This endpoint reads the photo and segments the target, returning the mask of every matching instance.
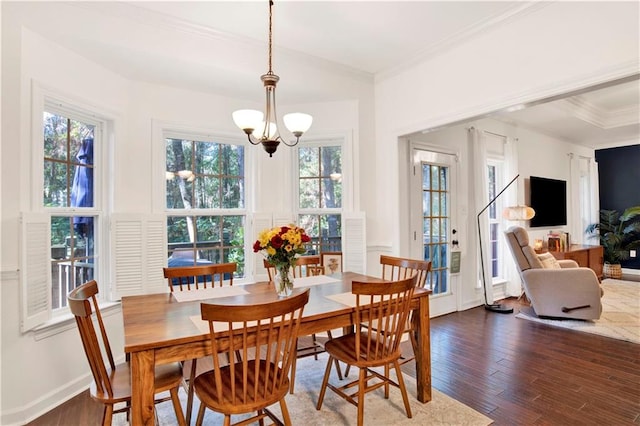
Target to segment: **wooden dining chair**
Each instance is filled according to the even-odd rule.
[[[206,408],[222,413],[225,417],[224,424],[231,425],[231,415],[258,412],[255,416],[239,423],[244,424],[259,422],[263,425],[263,419],[268,416],[275,424],[283,424],[267,407],[279,401],[284,424],[289,426],[291,422],[285,399],[290,386],[289,372],[295,357],[295,344],[303,310],[309,298],[309,288],[303,291],[296,290],[292,296],[274,301],[255,305],[201,304],[201,316],[209,325],[214,369],[196,377],[194,384],[196,393],[201,402],[196,424],[202,424]],[[220,355],[225,354],[230,357],[236,350],[242,353],[241,360],[227,365],[220,365]],[[228,338],[221,341],[224,336]]]
[[[430,261],[380,255],[380,263],[382,266],[382,279],[389,281],[396,281],[408,278],[414,275],[417,276],[416,288],[424,288],[428,280],[432,265]],[[416,337],[411,325],[413,312],[411,311],[404,331],[410,336],[414,348],[416,343]],[[414,356],[407,357],[403,356],[401,361],[401,365],[414,359]]]
[[[131,401],[131,371],[128,363],[115,364],[111,348],[97,301],[98,287],[97,281],[93,280],[79,286],[70,292],[67,297],[69,309],[75,317],[84,349],[93,377],[93,382],[90,387],[90,394],[92,398],[104,405],[102,425],[111,425],[113,413],[125,412],[129,413]],[[182,367],[178,362],[156,366],[155,374],[155,394],[169,390],[170,397],[155,400],[156,404],[171,399],[178,424],[185,425],[185,421],[178,394],[179,389],[183,381]],[[123,402],[126,406],[116,410],[114,406]],[[96,332],[95,322],[99,326]]]
[[[220,287],[224,285],[232,286],[234,274],[237,269],[237,263],[224,263],[220,264],[210,264],[194,266],[172,267],[167,267],[163,268],[164,277],[166,278],[171,292],[178,291],[195,291],[202,289]],[[190,360],[189,378],[187,382],[187,413],[186,417],[187,423],[190,423],[192,412],[194,390],[192,384],[197,372],[197,359]]]
[[[400,354],[400,342],[410,310],[410,306],[417,280],[415,276],[395,282],[370,283],[353,281],[352,286],[352,293],[356,296],[355,333],[347,334],[325,342],[325,349],[329,356],[316,408],[321,409],[327,387],[349,402],[357,406],[357,426],[363,426],[365,394],[381,387],[385,386],[385,398],[388,398],[388,387],[391,385],[400,389],[408,419],[412,417],[411,410],[399,362]],[[338,387],[328,382],[333,364],[337,360],[359,368],[359,379]],[[390,363],[395,368],[397,383],[390,377],[388,367]],[[377,320],[378,328],[362,327],[364,323],[370,323]],[[373,367],[384,367],[384,374],[378,373]],[[357,393],[352,392],[357,386]]]
[[[294,278],[315,276],[324,274],[324,268],[321,264],[321,258],[317,255],[309,255],[296,258],[296,263],[293,269]],[[310,336],[311,342],[307,345],[296,344],[297,352],[296,359],[312,356],[318,361],[318,355],[324,352],[324,346],[319,341],[315,333]],[[291,376],[291,387],[290,391],[293,395],[295,386],[295,378],[297,366],[297,361],[293,362]],[[269,280],[273,279],[269,269],[270,268],[276,269],[270,263],[264,260],[264,264],[267,269],[269,276]],[[338,375],[342,380],[342,374],[341,369],[337,361],[336,362]],[[332,338],[331,330],[326,331],[328,338]]]

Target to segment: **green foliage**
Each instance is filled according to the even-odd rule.
[[[604,248],[604,259],[606,263],[613,264],[618,264],[622,261],[628,259],[630,255],[629,250],[640,248],[640,221],[634,219],[640,215],[640,206],[634,206],[626,209],[622,214],[615,210],[600,210],[600,222],[588,226],[585,232],[592,234],[592,238],[599,238],[601,244]]]

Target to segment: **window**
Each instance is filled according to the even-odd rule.
[[[341,143],[333,141],[311,145],[299,146],[298,151],[298,225],[304,228],[311,238],[311,253],[332,252],[342,252],[342,209],[343,205],[342,162],[343,152]]]
[[[79,285],[96,277],[98,250],[95,227],[99,220],[100,215],[95,202],[94,173],[97,166],[94,160],[94,147],[100,143],[98,137],[99,123],[82,117],[70,111],[58,110],[45,107],[42,120],[44,141],[43,146],[43,185],[42,204],[48,217],[50,230],[51,288],[51,308],[54,313],[66,307],[66,294]]]
[[[236,276],[241,277],[245,276],[245,157],[244,146],[205,140],[201,137],[193,137],[188,139],[177,137],[166,137],[165,141],[168,266],[183,266],[199,264],[237,262]]]
[[[502,265],[500,259],[501,246],[500,235],[501,221],[502,203],[500,197],[488,208],[489,230],[489,243],[490,251],[489,255],[491,276],[494,280],[502,277]],[[500,190],[499,186],[502,181],[502,164],[496,161],[490,160],[488,166],[488,199],[493,200]]]

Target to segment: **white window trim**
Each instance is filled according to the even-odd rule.
[[[31,108],[29,131],[30,142],[24,152],[24,162],[30,162],[30,167],[24,167],[31,170],[26,186],[30,195],[28,204],[22,206],[23,215],[31,217],[35,214],[47,216],[50,228],[50,216],[81,213],[98,217],[95,236],[97,244],[96,249],[102,268],[97,268],[95,279],[102,285],[99,297],[101,305],[105,304],[110,292],[105,274],[108,269],[108,245],[103,226],[109,205],[108,189],[103,183],[112,166],[114,138],[115,131],[121,119],[119,115],[113,111],[96,105],[87,100],[65,94],[36,80],[31,80],[30,88]],[[45,111],[56,113],[96,125],[99,138],[98,149],[94,149],[94,164],[101,164],[94,176],[94,208],[45,208],[42,202],[44,157],[42,118]],[[67,309],[52,310],[50,296],[46,315],[28,321],[25,309],[27,287],[28,266],[33,265],[34,259],[26,261],[21,252],[21,289],[22,297],[21,331],[54,329],[68,320],[69,313]],[[47,263],[47,268],[50,272],[50,254],[40,258]],[[47,231],[45,246],[49,248],[50,242],[49,231]],[[51,285],[49,276],[47,285],[50,293]],[[25,244],[24,237],[21,237],[21,245]],[[47,332],[42,335],[47,338]]]
[[[254,274],[254,264],[250,261],[249,256],[252,252],[253,241],[251,237],[252,221],[250,213],[252,209],[253,199],[251,195],[254,187],[256,169],[255,164],[255,155],[246,138],[239,137],[237,133],[222,132],[215,129],[188,125],[181,123],[152,119],[152,171],[153,175],[152,206],[153,211],[166,217],[171,216],[216,216],[231,215],[244,216],[245,226],[245,240],[244,244],[245,258],[245,277],[235,280],[239,284],[252,282],[252,278]],[[187,140],[206,141],[241,146],[245,149],[244,181],[245,185],[245,192],[244,207],[239,209],[166,209],[166,185],[156,185],[155,182],[164,182],[166,167],[166,159],[165,144],[166,138],[174,138]]]

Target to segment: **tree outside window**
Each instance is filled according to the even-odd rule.
[[[299,198],[299,225],[305,229],[308,235],[312,238],[310,252],[314,253],[342,251],[341,211],[342,207],[342,145],[333,145],[310,146],[302,146],[298,148],[299,182],[298,188]]]
[[[42,200],[45,210],[50,211],[51,255],[51,308],[54,310],[66,307],[66,294],[79,285],[95,277],[95,260],[97,256],[95,240],[95,226],[98,217],[94,210],[94,150],[96,125],[71,118],[65,114],[44,111],[43,116],[44,154],[43,163],[43,195]],[[82,209],[91,211],[82,213]]]
[[[168,267],[215,263],[235,262],[238,266],[236,276],[244,276],[245,258],[244,254],[245,188],[245,162],[243,146],[208,141],[166,138],[166,207],[169,212],[167,217],[168,259]]]

